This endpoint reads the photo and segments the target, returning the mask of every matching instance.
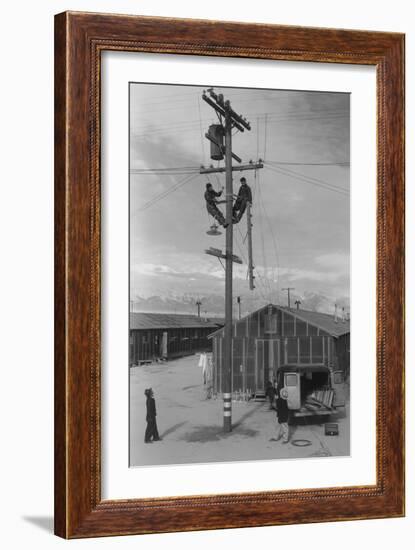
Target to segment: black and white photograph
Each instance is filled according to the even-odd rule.
[[[129,86],[129,275],[129,467],[350,456],[350,228],[350,94],[338,92],[178,85],[131,82]]]

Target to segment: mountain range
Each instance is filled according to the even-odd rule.
[[[158,295],[145,297],[141,296],[136,296],[131,299],[130,304],[130,310],[135,311],[159,313],[197,313],[197,301],[201,301],[201,314],[209,316],[224,316],[225,303],[223,295],[213,294],[196,296],[192,294],[188,294],[176,295],[172,293],[165,296]],[[320,293],[306,292],[301,296],[291,293],[291,307],[294,307],[295,301],[299,300],[301,309],[332,314],[334,314],[335,302],[340,310],[344,307],[346,312],[350,312],[350,302],[348,297],[330,297]],[[280,292],[280,296],[272,298],[266,300],[256,294],[241,295],[241,312],[243,316],[256,310],[270,302],[282,305],[287,305],[287,297]],[[235,313],[237,310],[237,301],[235,296],[234,302],[235,304]]]

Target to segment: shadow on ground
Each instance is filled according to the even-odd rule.
[[[222,440],[234,435],[240,435],[244,437],[254,437],[258,432],[258,430],[234,426],[232,432],[223,432],[221,428],[217,426],[198,426],[191,432],[186,434],[182,439],[183,441],[190,442],[198,442],[205,443]]]
[[[186,424],[186,421],[175,424],[160,434],[162,438],[164,438],[168,435],[172,433],[181,427]]]
[[[244,421],[249,417],[253,415],[259,409],[263,407],[263,405],[261,404],[257,406],[253,408],[252,408],[247,412],[243,415],[241,417],[238,421],[233,424],[233,428],[235,429],[239,428]]]
[[[195,385],[191,385],[183,387],[182,390],[186,391],[187,390],[196,388],[200,388],[200,384],[193,384]]]
[[[54,522],[53,517],[47,516],[23,516],[22,519],[27,522],[32,524],[40,528],[41,529],[50,533],[53,533],[54,529]]]

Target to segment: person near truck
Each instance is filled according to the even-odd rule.
[[[268,398],[269,402],[269,408],[270,410],[274,408],[274,403],[276,394],[275,383],[275,382],[268,381],[266,387],[265,393]]]
[[[282,438],[282,443],[285,444],[289,442],[289,425],[288,427],[289,412],[287,400],[284,396],[284,389],[277,384],[276,393],[276,409],[277,431],[277,441]]]

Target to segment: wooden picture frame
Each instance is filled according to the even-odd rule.
[[[55,23],[55,534],[65,538],[71,538],[197,530],[404,516],[404,34],[357,31],[99,14],[65,12],[56,16]],[[377,352],[376,484],[372,486],[338,487],[240,494],[105,501],[101,500],[101,468],[100,261],[100,53],[106,50],[166,53],[368,65],[377,67]]]

